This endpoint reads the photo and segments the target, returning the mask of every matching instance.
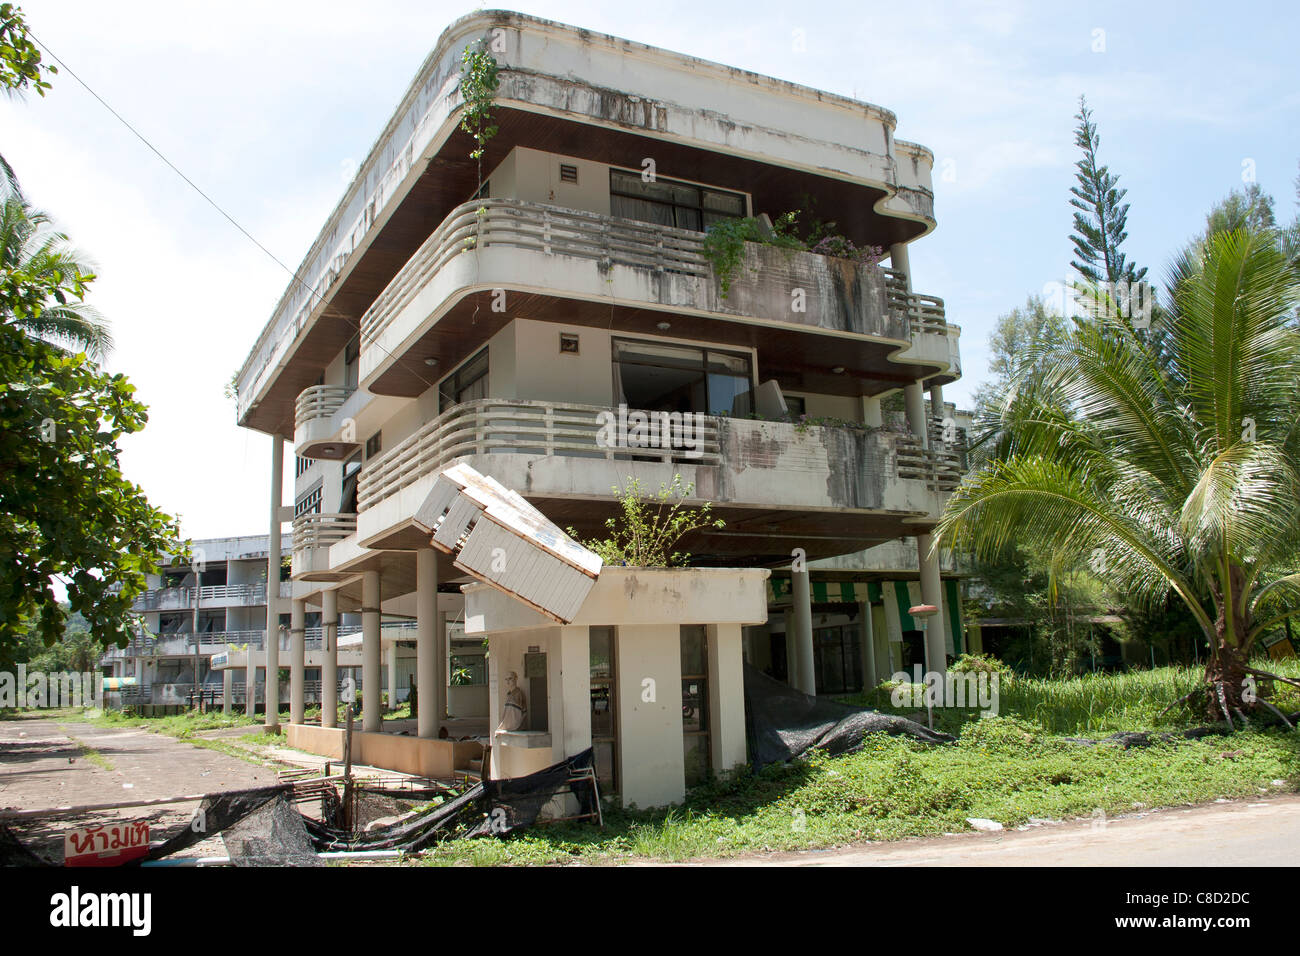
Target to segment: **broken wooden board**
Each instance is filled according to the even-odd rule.
[[[413,516],[413,523],[430,536],[431,546],[454,557],[453,566],[514,597],[559,623],[569,624],[576,616],[604,565],[600,557],[574,541],[520,495],[461,462],[442,470],[427,498]]]

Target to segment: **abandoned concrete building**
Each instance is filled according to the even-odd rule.
[[[472,742],[437,739],[449,729],[448,627],[473,621],[468,633],[489,641],[478,733],[457,716],[450,737],[473,736],[491,746],[488,773],[504,777],[593,746],[600,780],[630,803],[671,802],[695,777],[744,762],[741,658],[809,693],[847,693],[884,678],[919,647],[936,666],[963,649],[957,585],[930,552],[930,531],[963,470],[964,422],[942,392],[960,374],[959,329],[947,321],[942,300],[911,288],[909,246],[935,228],[929,150],[894,137],[896,116],[874,105],[609,36],[512,13],[477,12],[445,30],[302,263],[238,375],[238,423],[273,437],[268,562],[279,562],[282,522],[292,521],[292,598],[269,597],[268,622],[289,611],[288,661],[270,641],[259,666],[293,669],[292,736],[323,753],[341,748],[335,717],[342,620],[357,614],[363,687],[382,686],[381,655],[389,630],[407,626],[415,661],[397,680],[422,692],[410,736],[386,734],[380,695],[364,693],[359,748],[373,760],[432,772],[474,760]],[[737,569],[741,599],[680,602],[685,619],[621,621],[603,577],[590,597],[601,606],[564,624],[519,620],[431,543],[414,518],[442,469],[458,461],[495,480],[581,539],[599,535],[631,478],[651,493],[679,477],[726,525],[699,531],[681,544],[696,567]],[[465,50],[487,53],[498,79],[480,163],[466,118]],[[321,725],[302,725],[308,625],[320,627]],[[522,690],[545,727],[492,729]],[[653,669],[661,692],[647,717],[629,660]],[[817,243],[784,243],[789,212],[803,225],[827,221]],[[280,501],[286,442],[293,447],[295,501]],[[924,636],[906,609],[921,602],[942,609]],[[669,785],[648,783],[645,760],[667,748],[679,755],[654,771]]]

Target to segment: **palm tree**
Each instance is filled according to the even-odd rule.
[[[1013,541],[1038,544],[1063,559],[1085,557],[1096,574],[1135,604],[1153,606],[1173,592],[1188,606],[1211,647],[1204,683],[1207,713],[1231,721],[1258,706],[1274,709],[1254,693],[1254,677],[1271,675],[1250,666],[1248,657],[1260,637],[1300,610],[1300,575],[1292,564],[1300,552],[1300,335],[1289,321],[1300,294],[1294,274],[1269,231],[1236,231],[1213,236],[1176,260],[1169,272],[1169,294],[1148,332],[1136,332],[1128,318],[1103,315],[1079,318],[1064,343],[1048,348],[1047,360],[1024,363],[1043,377],[1030,388],[1012,391],[1006,449],[985,470],[970,475],[950,500],[936,532],[936,546],[965,548],[992,557]]]
[[[106,320],[82,300],[87,286],[94,277],[91,265],[70,243],[67,236],[55,230],[48,215],[33,208],[17,193],[4,200],[0,217],[0,310],[0,321],[13,324],[31,335],[86,352],[92,359],[102,359],[113,346]]]

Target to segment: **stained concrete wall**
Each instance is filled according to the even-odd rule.
[[[615,665],[618,688],[617,713],[620,791],[625,805],[647,807],[679,803],[685,795],[682,720],[680,625],[659,624],[655,625],[620,625],[615,632]]]

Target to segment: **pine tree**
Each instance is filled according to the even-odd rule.
[[[1126,220],[1129,204],[1122,202],[1127,191],[1118,187],[1118,178],[1110,173],[1108,167],[1098,165],[1097,155],[1100,139],[1085,98],[1081,96],[1075,144],[1083,151],[1083,158],[1076,162],[1078,185],[1071,188],[1072,198],[1069,203],[1077,210],[1072,218],[1075,232],[1071,235],[1075,258],[1071,265],[1086,281],[1094,284],[1126,282],[1132,284],[1141,281],[1146,274],[1146,268],[1135,270],[1120,248],[1126,237]]]

